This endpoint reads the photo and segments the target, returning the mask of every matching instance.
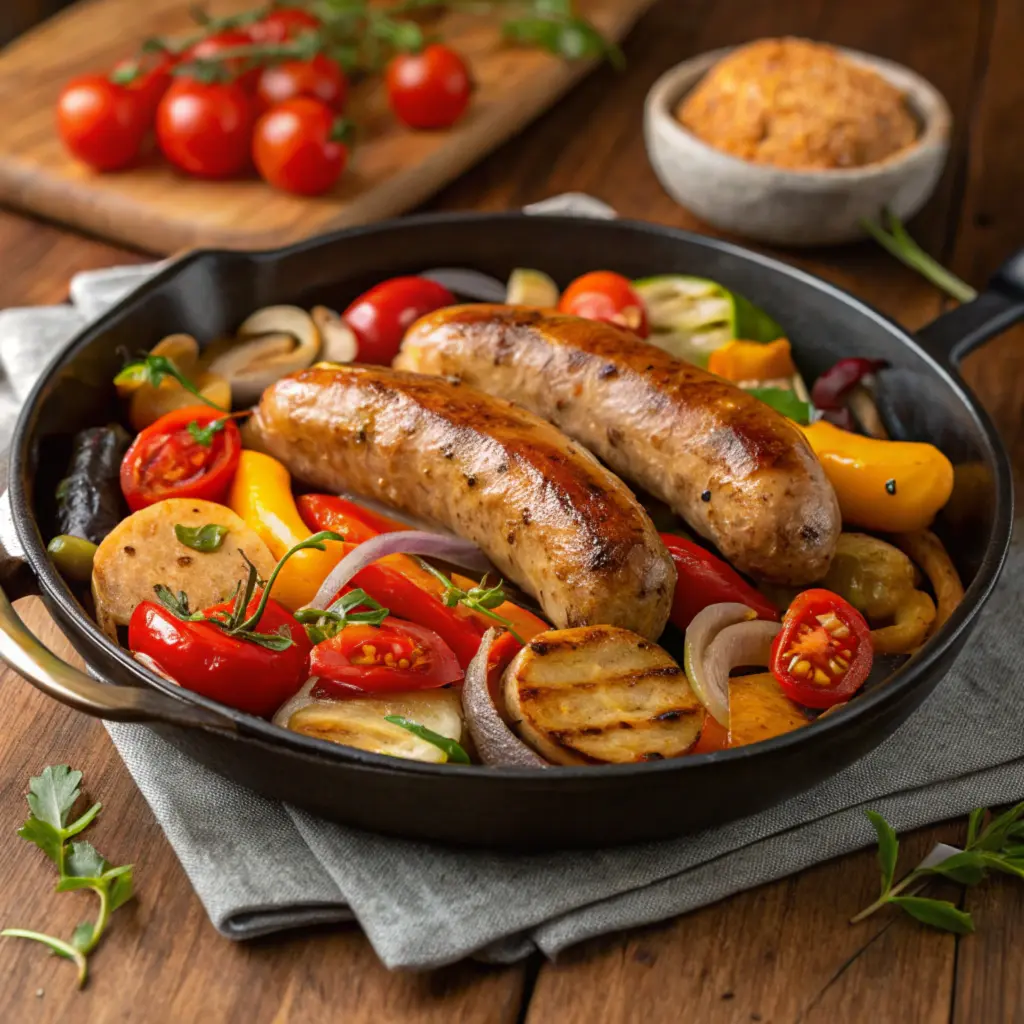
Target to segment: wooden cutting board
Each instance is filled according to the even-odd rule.
[[[444,132],[414,132],[397,123],[388,108],[380,78],[361,82],[353,89],[349,112],[359,127],[359,142],[346,173],[333,192],[311,199],[282,194],[254,178],[228,182],[207,182],[178,175],[155,155],[137,169],[111,174],[96,174],[68,157],[55,133],[53,107],[63,82],[77,74],[109,68],[153,35],[185,35],[195,29],[188,17],[188,0],[85,0],[16,41],[0,55],[0,201],[110,239],[153,252],[168,253],[195,246],[266,248],[325,231],[393,216],[418,204],[526,125],[593,66],[593,62],[568,63],[552,55],[502,43],[499,18],[446,13],[430,27],[468,58],[477,87],[469,112],[456,126]],[[620,39],[653,0],[578,0],[578,10],[611,38]],[[223,0],[210,6],[216,15],[254,6],[258,0]]]

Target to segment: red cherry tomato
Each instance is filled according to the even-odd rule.
[[[111,79],[139,96],[149,125],[153,123],[157,106],[172,82],[172,71],[177,59],[171,54],[162,51],[157,53],[147,53],[136,59],[125,59],[116,64],[111,74]]]
[[[292,7],[284,7],[274,11],[248,27],[248,36],[253,42],[264,43],[283,42],[310,31],[314,31],[321,27],[321,21],[307,11]]]
[[[785,693],[796,702],[810,708],[826,708],[849,699],[867,679],[874,658],[869,626],[862,615],[839,595],[824,589],[812,589],[800,593],[791,604],[783,619],[782,629],[773,642],[770,669]]]
[[[644,339],[650,334],[645,306],[627,278],[611,271],[596,271],[583,275],[572,282],[563,293],[559,301],[558,308],[563,313],[588,319],[602,321],[628,328]]]
[[[258,103],[265,109],[294,98],[304,96],[318,100],[337,112],[343,111],[347,99],[348,85],[347,79],[339,64],[320,54],[308,61],[288,61],[264,68],[261,72],[257,88]]]
[[[252,154],[257,170],[267,182],[283,190],[303,195],[318,195],[331,188],[343,172],[348,158],[348,149],[343,140],[343,126],[332,110],[319,101],[305,97],[297,97],[273,107],[258,120],[254,133]]]
[[[440,44],[431,44],[418,53],[401,53],[392,58],[386,70],[386,82],[389,105],[396,116],[408,126],[418,129],[442,129],[451,126],[462,116],[469,102],[472,84],[466,64],[454,50]]]
[[[167,498],[199,498],[219,502],[226,493],[238,465],[241,448],[240,434],[235,422],[207,406],[197,406],[173,411],[161,417],[139,434],[127,451],[121,465],[120,482],[128,507],[134,512]],[[195,423],[201,427],[221,418],[225,420],[223,428],[213,433],[209,447],[202,444],[188,431],[189,423]]]
[[[252,46],[253,40],[249,33],[233,29],[229,29],[209,36],[185,50],[181,57],[182,63],[197,60],[211,60],[219,57],[227,51]],[[248,91],[254,91],[261,71],[248,57],[226,58],[223,63],[232,79]]]
[[[443,286],[422,277],[408,276],[389,279],[375,286],[356,299],[344,313],[343,317],[357,337],[358,346],[357,359],[361,362],[388,366],[397,353],[406,330],[419,318],[435,310],[455,303],[455,297]]]
[[[363,624],[348,625],[334,637],[314,646],[310,659],[310,673],[320,679],[311,692],[314,697],[338,698],[363,696],[367,693],[394,692],[434,688],[461,681],[463,673],[454,654],[437,634],[426,628],[389,616],[380,627]]]
[[[184,172],[201,177],[224,178],[238,175],[249,165],[252,128],[252,107],[250,97],[238,83],[219,83],[205,84],[189,78],[180,78],[171,85],[158,106],[156,120],[157,137],[161,151],[170,162]]]
[[[304,629],[287,610],[271,598],[266,606],[254,632],[272,635],[287,630],[293,642],[283,651],[274,651],[249,641],[230,636],[223,630],[207,622],[185,622],[160,605],[147,600],[136,607],[128,625],[128,644],[131,651],[148,656],[167,674],[183,687],[242,711],[268,718],[307,680],[311,645]],[[220,612],[231,612],[230,603],[204,610],[207,616]],[[256,611],[258,599],[254,598],[247,610],[251,615]]]
[[[145,105],[139,93],[117,84],[102,75],[85,75],[71,81],[61,90],[56,107],[58,132],[64,144],[75,157],[97,170],[108,171],[124,168],[137,159],[148,127],[148,120]]]

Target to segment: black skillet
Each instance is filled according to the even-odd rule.
[[[455,214],[417,217],[329,235],[270,253],[197,252],[175,263],[70,343],[36,386],[14,431],[10,468],[7,552],[22,563],[21,579],[36,588],[102,684],[60,661],[38,643],[0,593],[0,656],[43,691],[80,711],[110,720],[145,722],[196,760],[253,789],[347,824],[396,835],[477,845],[543,848],[625,842],[675,835],[759,811],[818,782],[874,748],[916,709],[946,671],[969,635],[1001,569],[1010,537],[1013,508],[1009,462],[992,425],[957,373],[956,363],[965,353],[1024,317],[1024,252],[1006,266],[977,300],[938,319],[913,338],[901,327],[838,288],[784,264],[720,241],[648,224],[544,216]],[[52,531],[52,494],[68,458],[70,436],[80,428],[107,422],[117,410],[111,381],[125,352],[148,348],[168,332],[185,331],[205,340],[231,330],[257,307],[283,302],[339,308],[380,279],[437,266],[472,267],[503,280],[514,267],[539,266],[562,284],[586,270],[608,266],[633,277],[675,272],[711,277],[748,296],[785,326],[805,376],[812,378],[840,358],[852,355],[887,359],[882,403],[889,425],[901,437],[936,442],[958,467],[957,520],[938,524],[968,586],[963,605],[920,653],[841,712],[794,733],[738,750],[634,766],[531,771],[428,765],[379,756],[299,736],[175,687],[145,670],[101,634],[47,559],[44,541]]]

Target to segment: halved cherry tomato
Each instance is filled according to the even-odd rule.
[[[417,319],[435,310],[455,303],[455,297],[444,287],[428,279],[415,276],[391,278],[375,286],[353,301],[342,316],[356,335],[358,344],[357,361],[381,365],[389,365],[399,350],[405,332]]]
[[[408,525],[366,508],[352,501],[334,495],[308,494],[298,497],[297,504],[302,518],[312,531],[329,530],[342,534],[347,542],[357,544],[383,533],[411,530]]]
[[[310,659],[310,672],[321,680],[312,690],[314,697],[350,697],[379,692],[395,692],[435,688],[460,681],[464,674],[454,654],[437,634],[421,626],[389,616],[380,627],[364,624],[348,625],[334,637],[314,646]]]
[[[262,108],[269,108],[279,103],[302,96],[318,100],[337,112],[341,112],[344,108],[348,91],[348,81],[339,64],[319,53],[309,61],[287,61],[266,67],[261,71],[257,88],[257,99]]]
[[[193,175],[211,178],[227,178],[241,173],[249,164],[252,132],[253,105],[249,95],[241,85],[232,82],[206,83],[183,77],[174,82],[160,101],[156,116],[157,139],[161,150],[167,159],[181,170]]]
[[[849,699],[867,679],[874,658],[869,626],[862,615],[839,595],[821,588],[803,591],[794,599],[783,619],[782,629],[773,642],[770,669],[786,695],[799,704],[813,708],[826,708]]]
[[[683,537],[662,532],[660,536],[676,567],[677,580],[670,617],[673,624],[684,631],[696,615],[709,605],[725,602],[734,602],[745,604],[757,613],[758,618],[778,622],[779,614],[774,605],[725,562],[698,544]]]
[[[68,82],[61,91],[56,108],[58,132],[65,146],[75,157],[97,170],[110,171],[126,167],[138,158],[149,123],[149,117],[144,99],[141,94],[102,75],[85,75]]]
[[[412,128],[428,130],[448,128],[460,118],[468,105],[472,89],[472,82],[466,64],[455,50],[440,44],[432,44],[415,53],[400,53],[391,59],[386,70],[386,82],[389,106],[399,119]]]
[[[181,57],[183,63],[202,60],[210,60],[221,57],[225,52],[251,46],[253,41],[251,34],[235,29],[228,29],[206,37],[185,50]],[[222,62],[232,80],[249,92],[255,90],[260,74],[259,68],[253,66],[253,62],[245,57],[231,57]]]
[[[249,26],[247,30],[248,38],[255,42],[264,43],[283,42],[310,31],[314,31],[321,27],[321,22],[311,13],[295,7],[281,7]]]
[[[255,630],[262,634],[275,634],[286,630],[294,643],[282,651],[272,651],[253,642],[233,637],[211,623],[182,621],[156,602],[145,601],[135,609],[128,626],[128,645],[131,650],[148,656],[165,672],[183,687],[250,714],[269,717],[300,688],[309,676],[310,643],[303,627],[281,605],[270,599]],[[205,609],[205,615],[231,611],[228,603]],[[254,597],[247,611],[251,614],[256,610],[259,597]]]
[[[589,319],[606,322],[630,329],[641,338],[646,338],[650,332],[644,302],[634,290],[629,280],[621,275],[610,271],[595,271],[583,275],[572,282],[561,295],[557,309],[564,313]]]
[[[344,124],[329,107],[315,99],[300,96],[274,106],[259,119],[254,130],[252,154],[256,168],[267,182],[282,190],[302,195],[319,195],[333,186],[344,170],[348,157]]]
[[[157,420],[138,435],[126,453],[121,465],[120,482],[128,507],[134,512],[167,498],[199,498],[217,502],[224,498],[238,465],[241,449],[240,433],[233,420],[227,418],[222,429],[214,433],[209,446],[202,445],[187,429],[191,422],[204,427],[215,420],[225,419],[225,415],[205,406],[197,406],[172,411]]]

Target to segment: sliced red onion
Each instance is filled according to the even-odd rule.
[[[354,492],[340,492],[339,497],[352,502],[368,510],[394,520],[414,529],[449,537],[455,537],[456,535],[428,521],[413,516],[398,510],[387,504]]]
[[[772,641],[781,629],[780,623],[757,620],[744,622],[726,627],[716,634],[706,650],[703,662],[703,673],[710,692],[728,695],[730,673],[736,667],[761,667],[769,664]]]
[[[481,760],[487,765],[508,767],[545,768],[551,766],[514,733],[502,718],[494,702],[488,683],[488,666],[491,651],[497,632],[490,628],[483,636],[477,653],[467,667],[462,692],[462,704],[467,726]]]
[[[707,649],[716,635],[724,628],[756,618],[756,612],[745,604],[726,602],[711,605],[705,608],[694,617],[686,631],[684,650],[684,669],[695,694],[711,715],[724,727],[729,727],[729,701],[728,680],[722,685],[719,679],[715,687],[705,672],[704,666]]]
[[[493,567],[476,546],[462,539],[417,531],[398,531],[377,536],[359,544],[337,564],[321,585],[316,595],[306,607],[323,610],[339,591],[362,569],[387,555],[398,554],[427,555],[481,573],[488,571]]]

